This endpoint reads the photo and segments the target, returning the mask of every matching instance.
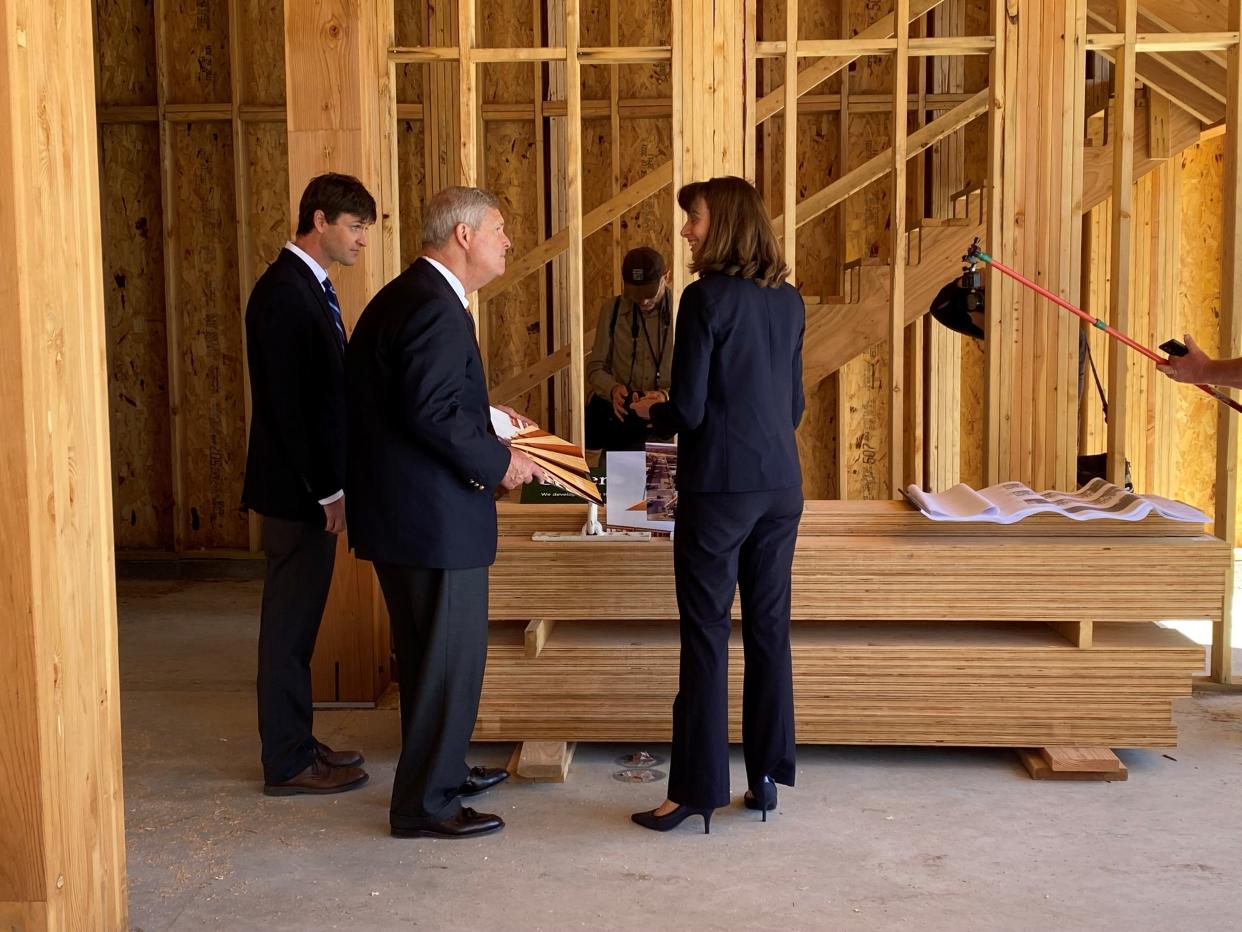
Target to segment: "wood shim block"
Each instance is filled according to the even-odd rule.
[[[1109,748],[1097,747],[1042,747],[1038,751],[1049,766],[1058,771],[1114,771],[1124,769],[1122,763]]]
[[[525,629],[524,636],[524,642],[525,656],[529,659],[536,659],[543,649],[556,623],[556,620],[540,619],[529,622]]]
[[[1065,637],[1067,641],[1079,649],[1086,649],[1092,647],[1093,639],[1093,621],[1071,621],[1069,622],[1049,622],[1049,626]]]
[[[1112,770],[1079,771],[1069,770],[1054,770],[1038,750],[1018,748],[1017,753],[1032,779],[1040,780],[1085,781],[1125,781],[1129,775],[1125,765],[1118,761],[1118,769]]]
[[[527,741],[516,745],[507,768],[512,776],[520,780],[539,782],[564,782],[576,747],[575,743],[548,741]]]

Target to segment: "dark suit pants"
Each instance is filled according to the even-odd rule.
[[[375,567],[389,612],[399,674],[402,744],[393,786],[389,820],[394,827],[416,828],[454,816],[462,808],[456,792],[469,773],[466,756],[477,715],[487,651],[488,567],[452,570],[417,568],[376,562]]]
[[[312,708],[310,663],[330,586],[337,547],[336,536],[325,531],[322,525],[264,516],[262,528],[263,543],[267,564],[262,599],[258,654],[258,712],[265,782],[278,784],[293,777],[311,764],[316,744],[312,734]]]
[[[748,784],[757,787],[765,775],[780,783],[794,785],[795,749],[790,641],[791,567],[803,502],[800,488],[763,492],[731,493],[679,493],[674,549],[675,572],[681,639],[679,691],[673,707],[673,736],[668,795],[673,802],[704,808],[729,805],[728,690],[728,645],[735,585],[740,595],[745,666],[742,705],[742,736]]]

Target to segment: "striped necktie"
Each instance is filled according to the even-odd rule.
[[[341,309],[336,292],[329,279],[325,278],[323,282],[323,286],[328,302],[333,314],[333,319],[338,332],[339,343],[343,348],[347,340],[346,339]]]

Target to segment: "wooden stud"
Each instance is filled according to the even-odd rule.
[[[539,620],[533,620],[526,626],[524,635],[525,651],[527,659],[536,659],[542,651],[556,624],[556,620],[543,619]]]
[[[1038,780],[1056,780],[1117,782],[1127,780],[1128,772],[1122,763],[1113,755],[1116,766],[1103,755],[1113,753],[1107,749],[1078,749],[1056,748],[1030,749],[1021,748],[1016,750],[1020,760],[1032,778]],[[1077,758],[1074,752],[1085,751],[1098,754],[1096,760],[1108,765],[1105,769],[1092,770],[1070,769],[1060,769],[1052,764],[1044,755],[1043,751],[1048,751],[1051,758],[1059,764],[1073,761]]]
[[[905,284],[909,240],[907,234],[906,164],[908,154],[907,109],[909,67],[908,60],[909,30],[909,0],[896,0],[894,14],[896,24],[896,54],[894,64],[894,104],[892,129],[893,137],[891,171],[892,176],[890,270],[890,307],[888,337],[889,352],[888,371],[890,396],[889,411],[889,494],[895,499],[905,484],[904,446],[905,364],[904,358]]]
[[[178,276],[179,233],[175,194],[174,163],[170,136],[172,129],[166,116],[168,97],[168,52],[166,0],[155,0],[154,10],[156,34],[157,107],[159,111],[161,166],[161,195],[164,217],[165,305],[168,354],[168,387],[170,420],[173,515],[173,546],[176,553],[185,550],[188,522],[188,517],[183,468],[184,446],[184,420],[182,414],[182,400],[184,392],[184,368],[181,356],[181,329],[178,308]]]
[[[567,776],[576,747],[576,743],[559,741],[523,741],[515,748],[507,768],[514,777],[520,781],[563,783]]]
[[[253,265],[253,246],[247,208],[250,202],[249,187],[250,180],[245,131],[240,114],[243,92],[243,57],[245,53],[242,38],[240,0],[229,0],[228,9],[230,52],[230,71],[234,168],[234,182],[238,252],[237,270],[239,282],[242,357],[247,359],[247,341],[244,318],[249,292],[255,280]],[[261,518],[256,512],[250,511],[248,515],[249,548],[253,552],[261,551]],[[245,427],[248,437],[252,419],[252,395],[248,369],[243,368]]]
[[[1150,158],[1163,160],[1170,156],[1169,121],[1171,104],[1168,98],[1159,92],[1148,87],[1146,92],[1147,96],[1148,154]]]
[[[790,270],[790,281],[796,281],[797,177],[798,168],[797,151],[797,113],[798,63],[797,56],[799,0],[786,0],[785,32],[788,50],[784,58],[784,76],[783,147],[784,165],[782,174],[783,182],[783,233],[785,261]]]
[[[1109,324],[1123,332],[1128,332],[1131,310],[1131,238],[1133,193],[1134,79],[1137,0],[1118,0],[1118,18],[1126,41],[1115,60],[1115,141],[1114,146],[1110,275],[1110,303]],[[1125,431],[1128,393],[1126,375],[1128,356],[1122,352],[1114,352],[1110,359],[1108,383],[1110,410],[1107,476],[1114,484],[1123,484],[1124,465],[1128,452]]]
[[[1078,648],[1083,649],[1091,648],[1093,641],[1093,621],[1070,621],[1068,622],[1048,622],[1049,626],[1062,635],[1069,643]]]
[[[1242,240],[1242,200],[1237,189],[1242,182],[1242,86],[1242,49],[1235,45],[1227,52],[1227,126],[1234,128],[1224,136],[1222,277],[1219,352],[1221,359],[1242,356]],[[1239,429],[1237,416],[1223,406],[1217,406],[1217,465],[1214,533],[1232,546],[1237,540]],[[1214,681],[1232,684],[1233,600],[1227,597],[1221,622],[1214,626],[1211,660],[1211,673]],[[1228,25],[1231,30],[1242,28],[1242,0],[1228,0]],[[1228,592],[1233,592],[1234,570],[1231,562]]]
[[[585,379],[583,325],[584,314],[583,271],[583,231],[581,74],[577,51],[580,39],[580,13],[579,0],[564,0],[566,57],[565,72],[567,112],[566,127],[566,162],[567,234],[569,239],[566,274],[568,286],[566,296],[567,303],[569,360],[569,434],[572,441],[580,446],[584,445]]]

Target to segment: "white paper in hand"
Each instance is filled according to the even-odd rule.
[[[515,426],[509,415],[494,406],[490,406],[490,416],[492,425],[497,437],[502,440],[509,440],[522,429]]]

